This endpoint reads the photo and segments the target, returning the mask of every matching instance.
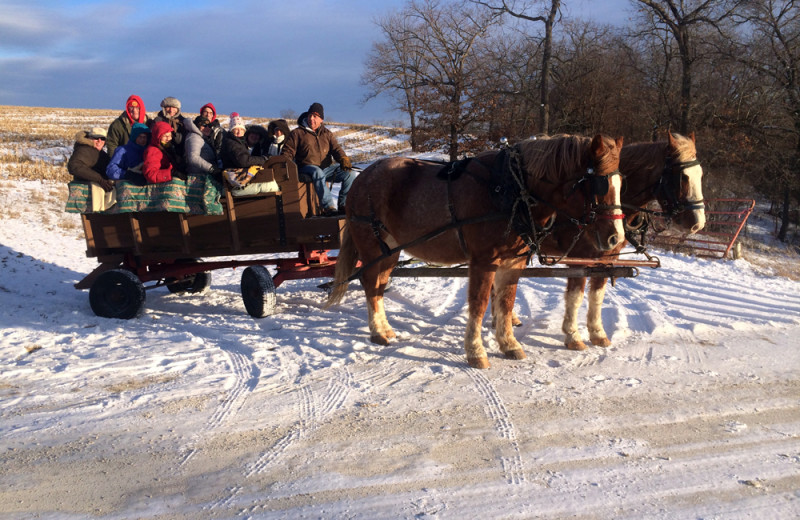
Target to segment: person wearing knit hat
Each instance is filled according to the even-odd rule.
[[[152,122],[166,122],[171,126],[173,134],[173,146],[180,157],[183,157],[184,149],[185,127],[184,122],[185,117],[181,114],[181,103],[176,97],[165,97],[160,104],[162,108]],[[150,125],[151,131],[154,125]]]
[[[355,178],[351,161],[339,144],[332,132],[323,125],[324,109],[321,103],[315,102],[310,105],[309,110],[298,117],[298,127],[290,132],[281,151],[281,155],[293,160],[297,164],[300,180],[313,184],[321,205],[323,215],[330,216],[344,213],[347,194]],[[328,186],[329,182],[341,182],[337,201],[335,202]]]
[[[117,147],[124,145],[129,141],[132,125],[136,123],[144,123],[150,125],[151,121],[147,117],[145,110],[145,106],[141,98],[136,95],[130,95],[126,102],[125,109],[120,116],[111,123],[107,131],[107,139],[106,144],[109,155],[112,155]]]
[[[142,123],[135,123],[132,128],[129,141],[125,145],[117,147],[106,169],[106,174],[109,179],[118,180],[124,180],[138,184],[145,184],[145,179],[141,172],[144,151],[149,142],[151,132],[148,126]]]
[[[246,138],[247,129],[243,119],[238,113],[235,112],[230,115],[229,130],[224,136],[222,146],[222,156],[223,166],[225,169],[232,168],[240,169],[252,166],[262,166],[266,161],[267,158],[257,152],[254,156],[251,146]]]
[[[316,114],[323,120],[325,119],[324,114],[324,110],[323,105],[317,102],[313,102],[310,106],[307,112],[310,114],[314,113]]]
[[[229,122],[229,132],[234,133],[238,137],[242,137],[246,129],[243,118],[234,112],[231,115]],[[241,133],[238,133],[240,129]]]

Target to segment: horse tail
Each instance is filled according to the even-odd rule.
[[[355,271],[358,260],[358,253],[349,231],[349,226],[345,225],[343,231],[341,244],[336,264],[332,289],[324,306],[326,309],[340,302],[347,290],[349,283],[348,279]]]

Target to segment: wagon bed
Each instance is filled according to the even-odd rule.
[[[335,266],[335,258],[328,258],[327,251],[339,248],[344,217],[320,217],[316,195],[311,185],[300,182],[295,162],[273,156],[251,180],[251,184],[276,181],[279,191],[235,197],[228,188],[224,188],[221,203],[223,211],[218,216],[167,212],[82,213],[88,257],[96,257],[101,264],[74,286],[78,289],[90,289],[90,302],[96,314],[106,317],[130,318],[139,313],[144,305],[144,283],[156,281],[148,289],[165,285],[173,292],[201,292],[210,282],[209,272],[216,269],[244,266],[249,268],[243,276],[243,297],[249,313],[269,314],[269,300],[274,301],[274,288],[285,280],[312,277],[331,277]],[[266,294],[253,294],[250,303],[245,292],[254,284]],[[200,259],[231,256],[250,258],[204,261]],[[263,265],[275,265],[277,274],[272,277]],[[294,253],[293,257],[275,258],[275,253]],[[251,310],[249,303],[264,308]],[[249,285],[246,278],[254,278]]]

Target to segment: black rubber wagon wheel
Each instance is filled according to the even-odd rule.
[[[248,314],[256,318],[261,318],[274,313],[276,305],[276,289],[272,278],[267,268],[260,265],[254,265],[246,268],[242,274],[241,283],[241,292],[243,301]]]
[[[139,315],[144,308],[146,298],[145,289],[142,283],[134,273],[123,269],[115,269],[102,273],[91,286],[89,295],[90,305],[94,313],[98,316],[107,318],[130,319]]]
[[[165,283],[170,293],[177,294],[187,293],[192,294],[198,294],[203,292],[210,287],[211,283],[212,277],[210,272],[200,272],[182,279],[178,279],[170,277],[165,278]],[[177,263],[200,263],[201,261],[197,259],[187,259],[183,260],[178,260]]]

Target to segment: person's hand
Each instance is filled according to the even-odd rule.
[[[114,185],[113,181],[106,179],[102,179],[99,183],[99,184],[105,192],[109,192],[113,190],[114,189]]]
[[[351,161],[349,157],[346,156],[341,158],[340,165],[342,170],[347,171],[351,171],[352,169],[352,165]]]

